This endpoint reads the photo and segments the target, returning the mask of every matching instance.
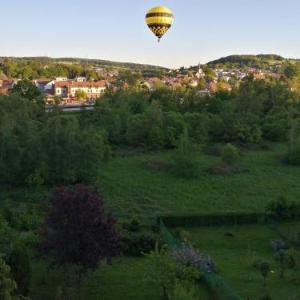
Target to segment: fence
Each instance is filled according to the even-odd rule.
[[[207,285],[214,295],[220,300],[243,300],[243,298],[239,296],[237,292],[226,283],[222,277],[214,273],[203,272],[203,270],[200,271],[204,273],[204,280]],[[180,249],[182,247],[182,243],[172,235],[172,234],[167,228],[164,223],[164,222],[160,217],[159,221],[159,225],[162,236],[165,242],[171,247]]]

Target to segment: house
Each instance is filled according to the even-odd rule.
[[[66,82],[62,81],[60,82],[56,82],[54,88],[54,96],[55,96],[67,99],[75,99],[76,97],[76,92],[81,91],[85,92],[87,96],[88,100],[94,99],[98,98],[104,94],[106,89],[106,82],[107,81],[103,80],[102,81],[88,82],[82,82],[70,81]]]
[[[17,81],[18,80],[0,80],[0,95],[7,95],[9,92],[13,87]]]
[[[54,86],[55,82],[55,80],[47,79],[36,79],[38,80],[33,80],[33,84],[37,87],[38,87],[41,92],[44,93],[53,93]]]
[[[86,82],[87,81],[86,77],[76,77],[75,81],[78,82]]]
[[[67,82],[68,80],[68,78],[66,77],[56,77],[55,80],[57,82]]]

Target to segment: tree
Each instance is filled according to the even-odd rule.
[[[176,274],[177,266],[176,262],[168,253],[167,249],[164,247],[163,249],[159,250],[158,246],[156,246],[155,250],[151,252],[151,253],[147,255],[148,261],[147,276],[149,281],[158,286],[161,291],[161,300],[167,300],[170,298],[170,294],[173,288],[176,281]]]
[[[11,268],[11,272],[15,281],[16,281],[17,285],[17,290],[18,294],[26,296],[28,296],[29,290],[31,270],[30,264],[30,260],[29,255],[25,246],[19,242],[14,245],[11,255],[10,255],[8,263]]]
[[[39,142],[39,132],[42,116],[40,115],[41,107],[35,103],[27,99],[19,98],[21,97],[16,94],[8,96],[0,97],[0,137],[0,180],[3,182],[16,184],[17,183],[24,183],[27,177],[34,173],[40,163],[39,151],[40,147]]]
[[[26,79],[24,80],[17,81],[19,82],[13,86],[11,93],[14,93],[21,96],[22,97],[31,101],[39,103],[44,103],[41,91],[30,81]]]
[[[229,165],[233,165],[238,161],[239,157],[238,149],[234,146],[231,144],[227,144],[224,148],[222,154],[222,160],[224,163]]]
[[[81,128],[77,117],[57,114],[49,117],[43,129],[43,160],[44,164],[43,173],[45,179],[52,183],[68,184],[78,182],[89,182],[95,178],[99,169],[99,165],[109,157],[109,147],[105,137],[101,131],[97,131],[92,128]]]
[[[270,267],[269,263],[265,262],[262,262],[260,265],[260,271],[264,281],[263,282],[264,287],[266,287],[266,280],[270,272]]]
[[[41,236],[42,241],[39,247],[40,253],[50,258],[52,265],[70,270],[71,267],[75,270],[77,281],[77,285],[80,289],[82,277],[89,270],[94,270],[98,267],[100,263],[106,260],[110,262],[113,257],[120,254],[120,236],[117,231],[115,221],[110,215],[105,212],[100,195],[93,189],[85,185],[79,184],[71,187],[63,187],[53,192],[50,200],[51,206],[47,214]]]
[[[187,178],[192,178],[197,177],[198,173],[198,163],[196,159],[195,158],[195,153],[193,144],[190,142],[187,129],[185,129],[183,134],[180,137],[178,148],[177,148],[173,158],[173,170],[174,174],[180,177]]]
[[[191,300],[194,298],[186,298],[189,296],[191,297],[193,293],[193,285],[199,280],[200,276],[200,272],[194,267],[190,265],[183,264],[182,262],[177,261],[175,257],[171,255],[166,246],[159,249],[157,244],[155,249],[147,255],[147,279],[156,286],[160,288],[161,292],[161,299],[165,300],[174,299],[187,300],[187,299]],[[177,298],[173,298],[174,294],[178,292],[179,288],[181,293]]]
[[[195,300],[199,299],[197,297],[196,289],[194,286],[188,287],[184,286],[182,283],[178,282],[177,281],[174,288],[172,300]]]
[[[82,101],[87,100],[88,96],[86,92],[82,90],[77,90],[75,94],[75,97],[77,101]]]
[[[24,300],[24,298],[15,295],[17,287],[16,283],[11,277],[10,268],[9,266],[5,264],[4,259],[3,261],[0,257],[0,299],[3,300]]]

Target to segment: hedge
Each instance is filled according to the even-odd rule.
[[[267,213],[231,213],[215,214],[191,215],[181,215],[163,216],[159,217],[164,223],[168,227],[190,227],[209,226],[232,225],[255,224],[262,224],[271,223],[274,221],[279,221],[275,214]],[[298,215],[283,219],[286,220],[291,220],[300,219],[300,214]]]

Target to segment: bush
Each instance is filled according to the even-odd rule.
[[[185,287],[182,283],[176,281],[173,293],[173,295],[171,298],[171,300],[195,300],[199,299],[196,297],[196,290],[193,286],[189,288]]]
[[[281,142],[286,140],[287,136],[287,121],[283,119],[279,120],[277,119],[273,119],[275,120],[269,120],[263,124],[262,129],[263,138],[269,141],[276,142]]]
[[[186,178],[193,178],[197,177],[199,169],[198,167],[198,163],[194,157],[194,152],[193,145],[190,143],[187,131],[186,129],[184,133],[180,138],[179,145],[173,158],[173,172],[176,176]]]
[[[272,297],[271,297],[269,292],[265,289],[264,290],[260,296],[259,295],[259,300],[272,300]]]
[[[287,247],[286,243],[282,240],[270,240],[270,245],[272,249],[275,253],[279,252],[279,251],[287,249]]]
[[[207,146],[204,149],[205,154],[219,157],[220,156],[222,155],[223,151],[223,146],[220,144],[215,144]]]
[[[18,294],[22,295],[27,296],[29,292],[31,272],[30,261],[29,255],[26,248],[23,244],[19,243],[16,243],[13,248],[12,252],[9,258],[9,262],[8,263],[11,268],[11,272],[15,281],[17,284],[17,288]]]
[[[32,208],[25,204],[21,205],[18,206],[20,207],[17,207],[5,206],[3,214],[5,219],[12,228],[18,231],[26,231],[35,230],[38,228],[42,221],[42,219],[36,209]]]
[[[184,132],[185,124],[184,120],[181,114],[173,111],[171,111],[164,114],[164,134],[166,141],[166,147],[170,148],[174,148],[177,145],[180,138]]]
[[[224,148],[222,154],[222,160],[225,164],[232,165],[233,165],[238,161],[239,157],[239,153],[237,148],[231,144],[227,144]]]
[[[162,219],[164,223],[167,227],[191,227],[208,226],[225,225],[248,224],[252,224],[263,223],[268,221],[266,214],[250,213],[246,214],[230,213],[222,213],[224,214],[190,215],[181,215],[163,216]]]
[[[140,230],[140,222],[138,220],[134,219],[133,219],[129,222],[127,222],[123,223],[123,228],[129,231],[134,232],[139,232]]]
[[[295,203],[295,202],[288,201],[285,197],[281,196],[279,198],[269,203],[267,207],[267,212],[268,212],[272,213],[275,218],[279,220],[282,220],[299,215],[300,211],[300,205]]]
[[[122,239],[122,251],[125,255],[132,256],[141,256],[146,253],[148,253],[154,249],[156,241],[156,237],[153,233],[147,232],[138,233],[134,232],[127,232],[123,234]]]
[[[300,166],[300,144],[299,144],[294,147],[295,148],[289,149],[289,150],[286,156],[286,162],[291,165]]]

